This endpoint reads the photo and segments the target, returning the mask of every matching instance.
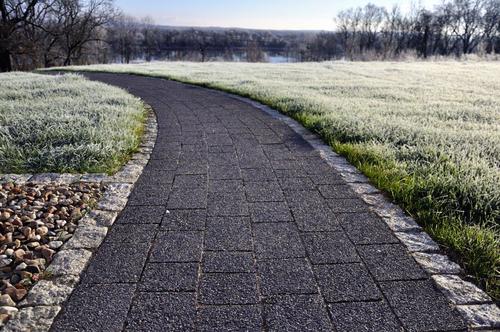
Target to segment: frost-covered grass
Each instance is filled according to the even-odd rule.
[[[140,100],[122,90],[100,83],[89,81],[82,77],[74,74],[54,76],[15,72],[0,74],[0,173],[57,172],[102,172],[111,173],[117,170],[129,157],[130,153],[136,149],[139,143],[144,121],[144,107]]]
[[[265,103],[295,118],[322,135],[336,151],[345,155],[379,187],[385,190],[410,213],[415,216],[430,234],[444,246],[450,249],[466,268],[497,299],[500,295],[499,203],[500,194],[500,62],[456,62],[448,61],[399,63],[381,62],[349,63],[340,62],[289,64],[201,63],[158,63],[131,65],[107,65],[71,68],[75,70],[101,71],[136,74],[167,78],[204,85],[244,95]]]

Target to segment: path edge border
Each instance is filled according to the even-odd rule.
[[[114,223],[119,214],[125,207],[134,185],[142,173],[149,160],[157,139],[158,128],[157,117],[154,108],[144,102],[146,113],[146,120],[144,126],[144,132],[138,149],[127,163],[116,173],[110,176],[103,174],[70,174],[66,173],[12,174],[0,175],[0,179],[8,179],[21,184],[27,183],[46,184],[50,183],[69,184],[76,182],[97,182],[106,188],[96,207],[80,219],[72,238],[68,240],[54,256],[53,260],[47,267],[48,278],[40,280],[29,291],[25,299],[16,306],[20,310],[8,320],[0,329],[6,332],[29,331],[48,331],[63,305],[75,289],[93,254],[104,240],[109,229]]]

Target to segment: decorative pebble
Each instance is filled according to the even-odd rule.
[[[0,306],[14,306],[16,305],[14,301],[13,301],[9,295],[5,294],[1,295],[0,296]]]
[[[56,249],[60,248],[63,244],[63,241],[51,241],[49,244],[49,248],[52,249]]]
[[[43,277],[43,273],[59,248],[70,238],[77,227],[78,220],[89,211],[91,206],[95,206],[101,194],[102,189],[99,183],[89,183],[57,184],[42,184],[28,183],[21,185],[10,183],[0,183],[0,320],[0,324],[8,320],[9,316],[18,311],[15,305],[25,297],[30,287],[38,280]]]
[[[24,262],[20,263],[20,264],[16,266],[15,270],[17,271],[21,271],[26,269],[28,265],[25,263]]]
[[[0,309],[0,314],[12,315],[13,314],[19,311],[18,310],[16,307],[8,306],[1,306]]]

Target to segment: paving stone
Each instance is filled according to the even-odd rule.
[[[194,322],[196,318],[195,293],[156,293],[148,292],[146,293],[138,293],[134,299],[127,320],[125,331],[187,331],[194,330]]]
[[[415,259],[421,266],[426,271],[431,274],[458,274],[462,272],[462,271],[459,265],[449,260],[449,258],[445,255],[436,254],[428,253],[422,253],[416,252],[412,254]]]
[[[277,178],[297,178],[308,177],[308,175],[306,171],[302,169],[276,169],[278,170],[274,170],[274,174],[275,174]]]
[[[130,196],[127,205],[146,205],[150,206],[159,205],[165,205],[169,198],[170,190],[170,186],[169,184],[162,187],[158,185],[152,186],[147,186],[143,185],[139,186],[136,186]]]
[[[368,268],[376,280],[380,281],[389,280],[399,280],[420,279],[427,278],[427,275],[408,253],[402,245],[396,244],[391,244],[387,245],[370,245],[357,247],[360,254]]]
[[[266,168],[270,167],[270,164],[268,160],[263,153],[257,154],[245,154],[240,151],[239,152],[238,159],[239,165],[241,169],[249,169]]]
[[[362,264],[355,263],[352,264],[317,265],[313,267],[322,293],[327,302],[363,301],[382,299],[382,295],[379,291],[375,283],[367,270]]]
[[[152,158],[149,161],[147,167],[148,169],[158,171],[174,171],[177,169],[178,165],[178,161],[175,159],[170,159],[164,160],[163,158],[159,160],[160,155],[153,154]]]
[[[257,223],[264,222],[289,222],[294,220],[292,216],[291,212],[286,202],[256,202],[249,205],[250,207],[250,212],[252,219],[252,221]]]
[[[115,211],[121,211],[128,203],[127,199],[132,189],[132,184],[119,183],[119,184],[114,183],[110,184],[107,184],[105,191],[103,195],[97,205],[98,210]]]
[[[234,152],[235,150],[234,146],[232,145],[221,145],[217,146],[209,146],[208,148],[208,152],[211,153],[223,153]]]
[[[258,300],[256,278],[255,274],[251,273],[206,273],[202,275],[200,283],[199,298],[199,302],[206,304],[216,304],[220,305],[227,304],[256,304]]]
[[[300,163],[304,169],[309,173],[307,174],[329,174],[335,171],[332,168],[325,160],[318,156],[319,157],[303,158],[300,161]]]
[[[256,305],[229,305],[225,306],[205,306],[200,308],[198,312],[197,331],[204,331],[208,332],[217,331],[223,332],[224,331],[246,331],[250,332],[253,331],[257,332],[262,330],[262,316],[260,307]]]
[[[88,213],[81,219],[79,221],[79,225],[91,225],[95,226],[108,227],[113,225],[118,215],[118,212],[100,210],[93,210]]]
[[[299,207],[294,206],[292,202],[290,205],[294,218],[300,230],[304,232],[341,231],[342,229],[336,217],[328,208],[318,207],[305,208]]]
[[[403,329],[388,305],[382,301],[378,301],[374,302],[363,302],[341,303],[329,304],[329,310],[333,320],[333,324],[338,331],[366,331],[389,332],[399,332]]]
[[[282,189],[287,191],[294,190],[313,190],[317,187],[316,186],[309,178],[305,177],[293,177],[289,178],[279,178],[279,183]]]
[[[258,270],[260,275],[261,287],[261,291],[264,296],[284,294],[308,294],[317,293],[317,287],[313,273],[309,264],[305,259],[297,258],[299,259],[287,259],[267,260],[258,262]]]
[[[154,239],[158,225],[154,224],[143,224],[139,225],[129,224],[119,224],[112,227],[107,236],[105,241],[112,242],[133,243],[138,242],[152,242]]]
[[[285,190],[284,192],[286,199],[291,207],[298,209],[308,209],[315,208],[328,209],[325,199],[320,195],[319,191],[315,190],[303,191],[293,191]]]
[[[174,209],[170,210],[166,210],[166,211],[161,224],[162,229],[169,230],[204,230],[207,216],[207,213],[205,209]]]
[[[134,296],[135,286],[130,284],[88,284],[77,287],[59,315],[52,325],[51,330],[56,331],[119,331],[123,328],[127,315],[128,310]]]
[[[105,283],[128,282],[137,282],[139,279],[148,254],[150,246],[150,242],[136,243],[133,246],[127,243],[105,242],[100,247],[94,256],[85,274],[82,282],[87,283]]]
[[[219,165],[216,167],[209,167],[209,179],[217,179],[222,180],[239,179],[243,178],[241,176],[240,168],[238,166],[234,165]]]
[[[295,258],[300,257],[305,257],[305,250],[300,237],[297,227],[294,223],[260,223],[253,226],[255,247],[255,251],[257,259]]]
[[[403,281],[381,282],[380,286],[390,305],[404,326],[409,331],[433,331],[466,330],[466,325],[457,311],[450,306],[447,300],[435,287],[431,281],[427,280],[421,280],[417,281]]]
[[[431,239],[429,235],[423,232],[417,232],[413,233],[407,232],[396,232],[395,234],[408,249],[411,252],[436,252],[440,250],[438,245]]]
[[[80,225],[76,230],[72,237],[65,246],[65,249],[88,249],[93,250],[99,247],[102,242],[106,236],[108,229],[107,227],[91,226],[92,225],[82,226]]]
[[[207,206],[207,190],[204,188],[199,188],[195,189],[185,189],[187,190],[176,189],[172,191],[169,197],[167,207],[169,209],[205,209]]]
[[[49,279],[43,279],[37,282],[29,291],[26,298],[18,304],[18,307],[33,306],[60,306],[68,299],[79,280],[79,276],[71,275],[60,275],[62,276],[53,277]]]
[[[263,146],[263,150],[267,157],[271,160],[293,160],[294,156],[293,155],[285,144],[276,144],[272,145],[267,145]]]
[[[63,249],[55,255],[53,260],[49,266],[48,265],[47,271],[53,276],[72,275],[79,276],[87,265],[92,255],[91,251],[84,249],[75,249],[69,250]]]
[[[230,145],[233,143],[231,137],[227,134],[208,134],[206,139],[208,144],[208,146],[219,145]]]
[[[298,161],[280,160],[271,160],[271,165],[274,171],[275,170],[293,170],[291,169],[298,170],[304,170],[302,166]]]
[[[165,212],[165,207],[161,206],[127,206],[122,212],[119,216],[116,223],[119,224],[158,224],[160,223]]]
[[[171,232],[159,232],[156,239],[150,254],[150,262],[198,262],[201,258],[202,240],[203,236],[202,232],[188,231],[173,231]]]
[[[456,306],[459,312],[465,317],[472,328],[491,331],[497,331],[500,327],[500,311],[499,307],[495,304],[479,304],[475,305],[460,305]]]
[[[264,182],[249,182],[245,184],[245,189],[247,200],[250,202],[259,202],[284,201],[284,197],[278,182],[270,181],[266,181]]]
[[[209,165],[217,166],[218,165],[237,165],[238,163],[238,156],[237,158],[236,152],[225,152],[227,153],[221,152],[223,153],[209,153],[208,155],[208,159]]]
[[[250,252],[238,252],[218,251],[214,252],[206,251],[203,255],[203,263],[202,268],[204,273],[249,273],[255,271],[253,254]]]
[[[173,188],[174,190],[179,189],[183,190],[187,189],[200,188],[206,188],[207,186],[207,176],[205,175],[176,175],[173,184]]]
[[[209,192],[219,192],[226,193],[239,192],[243,192],[244,188],[243,187],[243,181],[241,180],[211,180],[209,183]]]
[[[313,295],[291,295],[273,296],[267,299],[264,305],[265,323],[270,331],[295,331],[299,332],[306,331],[333,331],[334,329],[331,323],[324,303],[319,295],[311,294]]]
[[[34,307],[25,307],[18,311],[15,316],[10,318],[6,325],[2,326],[2,332],[37,331],[48,331],[53,323],[53,320],[61,310],[61,306],[36,306]]]
[[[331,210],[335,213],[365,213],[369,212],[368,206],[362,200],[355,198],[351,199],[327,199],[327,203]]]
[[[492,299],[488,295],[473,284],[465,281],[458,276],[454,275],[435,275],[431,277],[436,283],[441,290],[452,303],[457,304],[475,304],[492,302]]]
[[[178,166],[176,170],[176,175],[196,175],[200,174],[202,175],[207,174],[208,170],[208,165],[206,161],[202,160],[188,160],[184,161],[180,160]]]
[[[322,232],[320,233],[307,233],[303,234],[303,239],[309,258],[313,264],[324,264],[347,263],[360,262],[361,260],[356,251],[355,247],[343,232]]]
[[[345,173],[341,173],[343,179],[348,183],[369,183],[369,179],[365,176],[362,174],[358,174],[347,172]]]
[[[246,182],[256,182],[271,181],[275,181],[276,177],[272,169],[270,168],[258,168],[256,169],[242,169],[241,171],[243,180]]]
[[[322,185],[318,186],[318,189],[322,195],[324,197],[328,199],[349,199],[356,198],[358,197],[356,193],[347,185],[343,184],[332,184],[330,185]]]
[[[198,278],[198,263],[148,263],[145,267],[138,288],[141,291],[168,292],[167,291],[196,291],[196,282]]]
[[[243,193],[209,193],[208,198],[208,208],[207,208],[209,216],[248,216],[249,212],[248,203],[247,203]]]
[[[282,138],[274,134],[270,135],[257,135],[256,137],[260,144],[270,144],[275,145],[273,144],[283,143],[284,141]]]
[[[421,231],[421,228],[412,218],[405,215],[392,215],[388,217],[382,217],[391,230],[395,232],[416,232]]]
[[[309,178],[317,185],[332,185],[346,184],[346,183],[343,178],[339,175],[334,173],[326,173],[324,174],[319,174],[309,175]]]
[[[370,213],[346,213],[342,214],[337,214],[336,216],[349,238],[356,244],[369,244],[392,243],[398,243],[397,239],[382,219],[375,215]]]
[[[231,251],[246,250],[252,250],[252,236],[250,226],[250,219],[247,217],[210,217],[207,221],[207,226],[205,236],[205,242],[204,244],[205,250],[227,250]]]

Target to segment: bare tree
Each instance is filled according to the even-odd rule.
[[[12,56],[18,52],[24,40],[18,37],[20,33],[38,23],[39,18],[43,16],[51,4],[51,1],[39,0],[0,0],[0,72],[8,71],[12,71]]]
[[[484,5],[484,0],[453,0],[453,1],[445,5],[446,10],[450,18],[450,27],[453,34],[461,44],[461,53],[466,54],[471,53],[480,41],[479,39],[481,32],[482,19],[481,15]]]
[[[53,7],[54,15],[63,19],[57,24],[57,29],[54,33],[58,38],[64,59],[63,64],[66,66],[71,64],[73,59],[80,57],[85,50],[85,46],[94,41],[99,41],[99,31],[112,21],[116,14],[114,9],[112,0],[90,0],[86,1],[76,0],[57,0]]]
[[[347,56],[351,59],[353,59],[353,56],[356,51],[355,49],[357,44],[358,35],[358,31],[362,15],[361,8],[352,8],[350,9],[344,10],[339,13],[336,18],[337,26],[340,31],[342,38],[343,47]]]
[[[362,40],[360,44],[361,52],[365,49],[374,49],[376,45],[378,35],[379,35],[381,25],[383,21],[385,16],[387,16],[385,8],[374,5],[370,3],[362,9],[361,30],[361,36]]]
[[[500,0],[488,0],[485,6],[485,13],[483,19],[483,36],[485,43],[485,49],[486,53],[495,53],[495,45],[500,39]]]

